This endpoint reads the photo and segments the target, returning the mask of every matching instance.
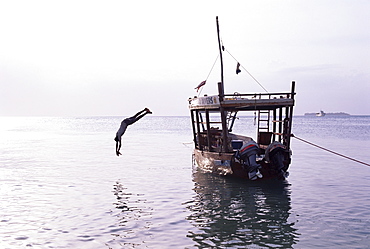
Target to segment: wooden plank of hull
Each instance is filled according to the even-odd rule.
[[[241,178],[248,179],[248,173],[242,166],[242,165],[234,160],[234,153],[223,153],[215,152],[201,151],[195,148],[194,153],[195,159],[199,167],[205,171],[225,176],[231,176]],[[227,163],[222,164],[218,163],[218,161],[222,161]]]
[[[195,148],[194,153],[194,154],[196,162],[200,168],[208,172],[216,173],[222,175],[232,175],[233,173],[232,169],[231,168],[231,162],[233,159],[233,153],[225,153],[213,152],[203,151],[196,149]]]

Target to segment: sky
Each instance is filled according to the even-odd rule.
[[[296,82],[296,105],[294,111],[296,115],[323,110],[327,112],[345,112],[355,115],[370,115],[370,1],[324,0],[244,0],[214,1],[206,0],[168,1],[164,0],[114,1],[109,0],[99,1],[70,0],[58,1],[14,1],[0,0],[0,116],[129,116],[146,107],[150,108],[158,116],[189,115],[187,99],[198,94],[194,89],[200,82],[208,79],[200,94],[217,94],[217,84],[220,80],[220,62],[213,65],[218,55],[216,20],[218,15],[222,41],[227,51],[224,55],[225,93],[254,93],[265,91],[247,74],[246,69],[270,92],[290,92],[291,80]],[[235,71],[237,60],[242,66],[242,72],[236,76]]]

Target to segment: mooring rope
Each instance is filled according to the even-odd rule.
[[[334,154],[345,158],[356,162],[359,163],[363,164],[367,166],[370,166],[370,164],[366,163],[350,157],[344,155],[333,151],[325,148],[321,146],[315,144],[301,138],[297,137],[293,134],[291,134],[291,137],[295,138],[301,141],[316,147],[329,152]]]

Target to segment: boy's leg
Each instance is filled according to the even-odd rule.
[[[146,108],[142,110],[137,113],[133,116],[135,118],[141,114],[143,112],[146,112]],[[145,113],[145,114],[146,114],[147,113]]]
[[[133,122],[132,123],[136,122],[137,121],[143,117],[147,114],[149,113],[149,114],[153,113],[147,108],[146,108],[137,114],[139,115],[137,116],[135,116],[135,118]]]
[[[131,123],[134,123],[143,117],[148,113],[146,112],[144,113],[139,115],[135,117],[134,121]]]
[[[134,117],[128,118],[126,120],[127,124],[130,125],[134,123],[143,117],[147,114],[149,113],[151,114],[152,112],[147,108],[144,109],[133,116]]]

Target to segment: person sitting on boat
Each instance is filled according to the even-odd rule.
[[[118,130],[114,139],[116,142],[116,155],[118,156],[123,154],[120,153],[121,143],[121,138],[123,134],[124,134],[126,130],[128,125],[130,125],[134,123],[143,117],[147,114],[152,114],[152,112],[147,108],[146,108],[141,111],[140,111],[133,116],[128,118],[124,119],[121,123],[119,130]]]

